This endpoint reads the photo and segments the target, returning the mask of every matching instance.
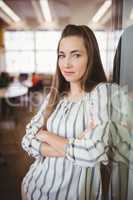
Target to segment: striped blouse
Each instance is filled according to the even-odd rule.
[[[128,129],[127,118],[127,99],[124,93],[116,84],[104,83],[99,83],[92,92],[85,93],[85,94],[81,99],[76,102],[61,98],[54,111],[49,118],[47,122],[47,129],[51,132],[69,139],[69,144],[65,146],[65,157],[49,157],[43,158],[39,150],[41,142],[34,137],[37,132],[43,125],[45,113],[45,108],[48,102],[48,96],[45,100],[37,114],[33,118],[26,128],[26,133],[22,139],[22,147],[27,153],[35,158],[35,162],[31,165],[29,170],[23,180],[22,185],[28,200],[103,200],[105,195],[104,187],[101,187],[107,183],[102,183],[103,180],[101,170],[101,163],[106,167],[111,166],[110,168],[108,182],[109,182],[106,197],[106,199],[113,200],[129,200],[132,198],[133,194],[131,187],[129,184],[129,171],[132,176],[132,170],[129,170],[129,165],[132,161],[130,160],[131,156],[129,154],[132,149],[132,145],[131,134]],[[96,126],[90,132],[89,125],[90,121],[95,121]],[[78,138],[82,132],[86,132],[82,140]]]

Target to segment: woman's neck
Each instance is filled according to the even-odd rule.
[[[70,86],[70,94],[73,96],[79,94],[81,94],[83,91],[82,87],[81,89],[81,84],[79,83],[71,83]]]
[[[75,83],[71,83],[70,86],[70,92],[68,94],[68,98],[71,99],[79,99],[80,97],[84,95],[85,91],[82,89],[80,84]]]

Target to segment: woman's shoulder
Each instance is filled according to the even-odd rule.
[[[41,102],[40,103],[39,107],[38,108],[38,114],[42,114],[44,111],[48,103],[50,97],[50,93],[46,94],[48,95],[44,95],[44,97],[43,97]]]
[[[99,99],[100,103],[110,101],[116,104],[117,103],[120,101],[121,101],[121,104],[124,105],[124,102],[128,101],[128,91],[126,86],[122,86],[115,83],[108,82],[104,83],[106,82],[97,84],[95,88],[91,91],[91,95],[89,96],[93,97],[90,99]]]
[[[93,100],[95,99],[96,101],[97,97],[101,102],[101,98],[103,101],[107,101],[107,97],[109,100],[109,96],[111,96],[117,93],[117,95],[119,90],[120,92],[120,86],[118,84],[109,82],[102,82],[98,84],[90,91],[92,92],[87,92],[87,99]]]
[[[119,84],[108,82],[100,82],[102,83],[98,83],[92,90],[92,93],[94,93],[98,91],[104,91],[107,90],[105,91],[110,90],[114,90],[112,89],[117,90],[121,87],[118,85]]]

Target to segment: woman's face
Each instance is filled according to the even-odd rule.
[[[84,74],[86,70],[88,61],[87,51],[84,45],[84,42],[82,38],[81,37],[73,36],[68,36],[70,37],[66,37],[61,40],[59,48],[58,60],[58,64],[62,74],[67,82],[79,82]]]

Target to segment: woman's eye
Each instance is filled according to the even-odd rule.
[[[74,57],[78,58],[79,56],[80,58],[80,54],[74,54]]]
[[[64,58],[66,56],[62,55],[58,55],[58,58]]]

